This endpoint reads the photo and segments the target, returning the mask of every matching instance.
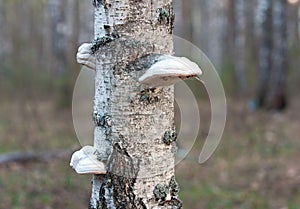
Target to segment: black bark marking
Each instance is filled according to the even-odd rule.
[[[177,137],[177,134],[175,130],[171,130],[173,131],[166,131],[163,137],[163,142],[167,145],[171,145],[171,143],[176,141]]]
[[[121,146],[123,138],[121,137],[119,142],[114,144],[114,149],[109,161],[110,171],[106,176],[106,180],[102,186],[100,190],[99,197],[100,195],[99,203],[100,201],[102,209],[107,207],[107,201],[104,196],[110,196],[106,194],[111,189],[112,193],[114,205],[117,209],[131,208],[134,209],[146,209],[146,205],[143,203],[142,199],[137,197],[134,193],[134,186],[139,170],[139,161],[135,162],[126,149]]]
[[[119,38],[118,34],[114,33],[113,34],[109,35],[111,34],[101,37],[99,37],[95,39],[92,41],[92,45],[91,50],[94,55],[101,47],[102,47],[118,38]]]
[[[158,205],[161,206],[171,206],[172,208],[173,209],[181,209],[183,205],[181,199],[180,201],[177,197],[178,193],[180,190],[179,184],[176,182],[175,177],[176,176],[172,176],[168,185],[162,185],[160,184],[156,185],[153,191],[154,197],[155,197],[155,201],[159,202]],[[172,196],[170,200],[166,200],[166,199],[168,195]]]
[[[104,5],[104,0],[93,0],[93,6],[95,7],[99,7],[100,5]]]
[[[163,55],[159,54],[148,54],[143,56],[142,56],[138,58],[134,61],[129,63],[126,67],[126,72],[129,73],[136,71],[145,71],[151,67],[154,64],[158,61],[162,59],[163,59]]]
[[[108,8],[111,7],[111,4],[106,2],[108,1],[106,0],[93,0],[93,6],[96,7],[100,7],[101,5],[105,7],[106,10]]]
[[[159,96],[161,91],[160,90],[155,88],[150,88],[152,89],[146,89],[141,91],[139,95],[140,96],[139,101],[145,103],[146,105],[151,104],[153,104],[159,102],[160,98],[160,96]]]
[[[175,16],[172,5],[170,4],[168,5],[167,5],[162,8],[158,8],[156,12],[157,12],[158,15],[157,20],[160,25],[166,25],[168,27],[168,31],[171,35],[173,33],[174,27]]]

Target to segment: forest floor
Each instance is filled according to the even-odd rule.
[[[176,166],[176,177],[181,186],[180,198],[184,201],[184,209],[300,209],[300,165],[299,161],[300,153],[300,126],[299,97],[290,103],[289,109],[281,114],[261,111],[251,112],[247,110],[245,102],[235,99],[228,99],[227,123],[221,143],[212,157],[205,163],[201,165],[196,162],[198,158],[209,122],[209,102],[200,100],[201,125],[199,138],[188,156]],[[21,209],[33,209],[88,208],[91,185],[91,176],[78,176],[69,166],[69,156],[45,162],[11,163],[0,167],[0,208]],[[49,99],[35,100],[15,98],[0,100],[0,154],[18,151],[47,151],[65,149],[75,149],[80,147],[74,131],[70,109],[61,109],[51,103]]]

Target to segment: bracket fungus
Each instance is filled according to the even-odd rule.
[[[202,72],[198,65],[194,62],[185,57],[177,57],[169,55],[159,55],[156,61],[151,66],[146,69],[144,74],[140,77],[138,79],[139,82],[152,88],[167,86],[173,85],[179,81],[182,80],[199,76],[203,73]],[[92,50],[93,44],[89,43],[83,43],[79,48],[77,54],[77,62],[93,70],[96,70],[96,57]]]
[[[84,146],[83,148],[78,151],[74,152],[71,158],[70,165],[78,174],[106,174],[106,168],[105,164],[98,159],[98,152],[96,148],[92,146]]]
[[[151,87],[169,86],[174,84],[181,79],[186,79],[199,76],[203,73],[197,64],[184,57],[177,57],[169,55],[161,55],[161,58],[148,69],[146,71],[139,79],[138,81],[143,84],[147,85]]]
[[[84,43],[78,48],[77,57],[76,55],[77,61],[78,63],[87,67],[93,70],[97,69],[96,68],[96,56],[93,54],[92,49],[92,44],[90,43]]]

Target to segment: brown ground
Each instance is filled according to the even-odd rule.
[[[177,179],[181,186],[181,198],[184,202],[184,209],[267,209],[293,209],[300,208],[300,166],[299,162],[300,152],[300,114],[298,110],[300,102],[297,97],[284,114],[267,113],[262,111],[250,112],[245,107],[245,103],[234,99],[228,100],[228,116],[227,125],[221,143],[211,159],[201,166],[196,162],[201,149],[203,138],[207,132],[208,122],[202,124],[198,140],[190,154],[176,167]],[[78,176],[69,167],[69,158],[64,158],[45,163],[31,163],[21,164],[13,163],[0,167],[0,208],[14,208],[18,209],[27,208],[35,209],[66,208],[87,208],[90,192],[90,176]],[[21,103],[20,98],[3,97],[8,98],[0,101],[0,154],[18,150],[23,151],[35,150],[42,151],[80,147],[73,130],[71,114],[69,109],[63,110],[50,102],[51,98],[38,99],[28,99]],[[205,101],[200,101],[201,122],[209,120],[209,104]]]

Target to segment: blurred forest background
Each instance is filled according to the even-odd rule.
[[[184,202],[184,208],[193,209],[267,209],[300,209],[300,134],[299,92],[300,70],[300,3],[295,0],[173,0],[176,15],[175,34],[190,41],[203,50],[215,65],[223,82],[228,100],[228,118],[222,142],[211,159],[203,165],[197,165],[197,158],[208,130],[210,117],[210,105],[205,91],[202,86],[192,81],[187,82],[193,88],[198,99],[201,118],[201,126],[198,140],[190,154],[176,167],[177,179],[181,186],[181,198]],[[72,150],[80,148],[72,123],[72,93],[76,79],[81,67],[76,62],[75,57],[78,45],[93,40],[93,10],[92,1],[74,0],[0,0],[0,169],[0,208],[35,208],[39,209],[62,208],[87,208],[90,194],[90,176],[78,176],[68,166]]]

